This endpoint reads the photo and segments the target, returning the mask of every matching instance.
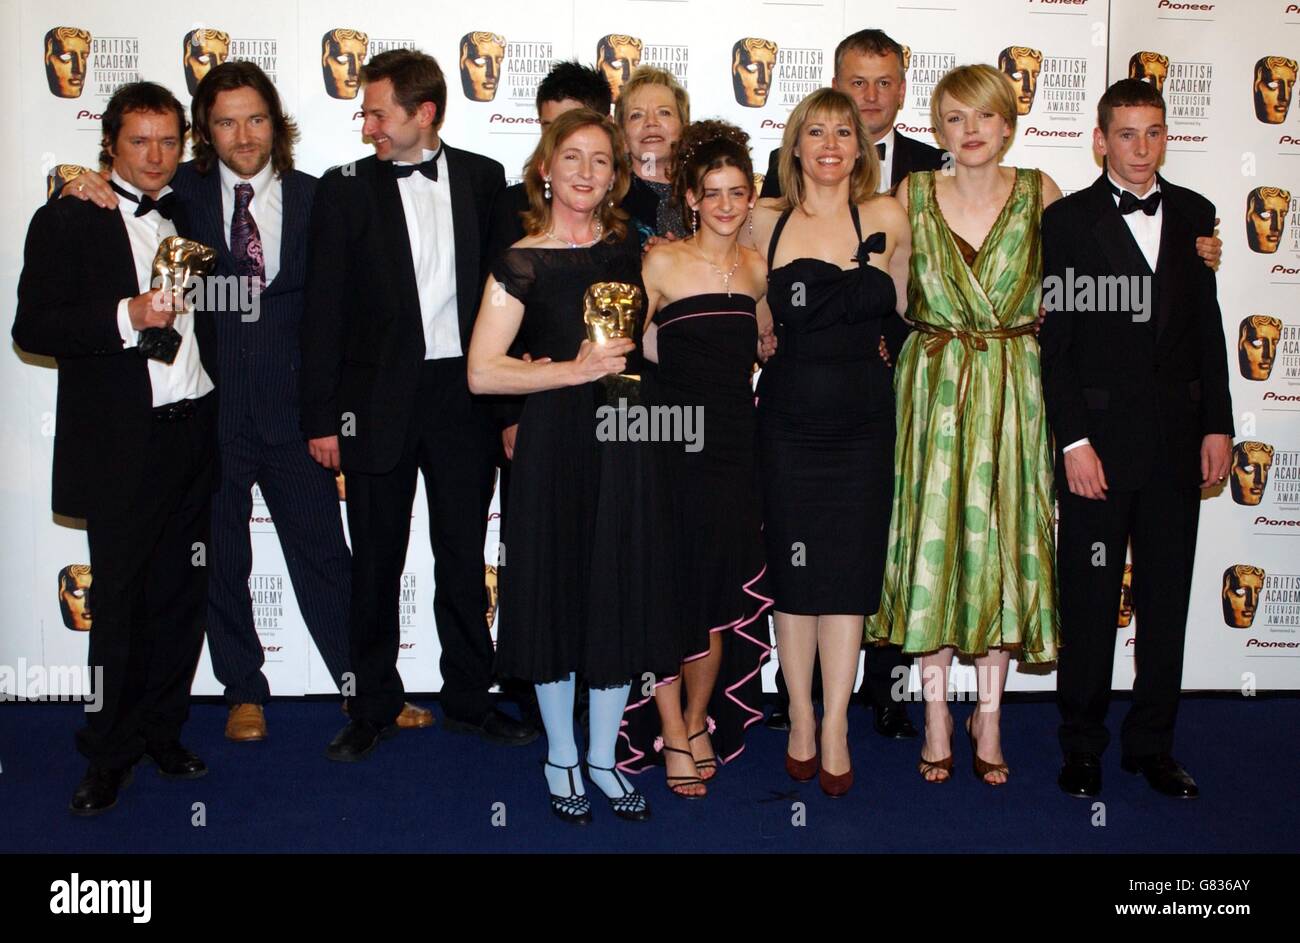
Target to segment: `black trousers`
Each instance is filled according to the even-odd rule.
[[[913,657],[903,654],[900,646],[871,646],[864,648],[864,674],[860,689],[860,697],[863,703],[875,710],[895,706],[906,706],[906,687],[903,688],[904,699],[896,700],[892,692],[896,682],[895,669],[902,669],[898,673],[905,678]],[[776,674],[777,701],[780,711],[788,711],[789,698],[782,671],[779,665]],[[815,700],[820,698],[821,688],[820,661],[814,661],[813,694]]]
[[[352,547],[351,654],[357,683],[351,716],[383,725],[393,722],[402,708],[404,690],[397,666],[400,638],[399,605],[402,575],[411,528],[411,510],[419,474],[424,475],[435,582],[433,609],[441,648],[442,704],[447,716],[478,723],[491,708],[493,647],[486,621],[487,604],[483,551],[494,476],[496,432],[487,410],[470,398],[464,357],[424,361],[402,456],[391,471],[377,475],[348,471],[346,508]]]
[[[99,710],[86,712],[86,724],[76,735],[77,748],[94,766],[121,767],[133,764],[149,745],[176,741],[188,716],[190,691],[202,646],[208,578],[209,520],[215,458],[215,396],[200,399],[194,415],[180,421],[154,421],[148,444],[140,459],[145,470],[139,488],[125,511],[87,515],[87,533],[92,573],[90,604],[94,622],[89,641],[89,665],[103,670],[96,688]]]
[[[212,506],[212,543],[207,632],[214,673],[224,686],[227,704],[264,704],[271,694],[263,672],[263,648],[254,624],[249,581],[253,557],[249,527],[253,484],[259,484],[283,551],[285,563],[304,622],[333,679],[340,688],[350,667],[348,620],[350,609],[351,559],[344,536],[334,476],[312,459],[301,439],[273,445],[264,443],[249,423],[236,437],[220,445],[222,480]]]
[[[1132,704],[1121,730],[1122,755],[1135,757],[1171,752],[1182,676],[1185,632],[1199,513],[1199,491],[1195,488],[1176,489],[1155,479],[1137,491],[1110,491],[1104,501],[1085,500],[1062,488],[1059,495],[1058,576],[1062,634],[1057,686],[1061,722],[1059,737],[1063,751],[1101,753],[1110,742],[1105,720],[1110,700],[1115,640],[1126,547],[1132,538],[1135,678]]]

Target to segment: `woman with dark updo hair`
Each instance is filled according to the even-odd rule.
[[[765,571],[760,508],[754,465],[755,413],[751,377],[759,351],[759,306],[766,292],[766,266],[757,251],[737,244],[755,200],[747,135],[737,127],[717,120],[689,124],[680,141],[673,176],[674,211],[688,221],[689,237],[653,246],[643,261],[642,275],[647,297],[646,357],[659,363],[646,388],[656,409],[681,423],[682,434],[662,446],[672,494],[672,539],[662,550],[675,564],[681,603],[677,610],[682,661],[680,673],[659,682],[627,710],[621,743],[623,769],[635,772],[663,762],[669,788],[683,798],[701,798],[718,767],[743,751],[745,728],[762,719],[760,667],[770,652],[765,624],[753,625],[772,603],[760,588]],[[656,710],[644,709],[653,698]]]

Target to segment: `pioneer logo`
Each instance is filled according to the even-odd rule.
[[[1203,4],[1175,2],[1175,0],[1160,0],[1157,4],[1157,9],[1162,9],[1178,11],[1201,12],[1212,12],[1215,8],[1215,4]]]
[[[1084,136],[1084,132],[1080,131],[1041,129],[1031,126],[1026,129],[1025,133],[1026,137],[1040,137],[1053,138],[1076,139]]]
[[[1300,139],[1289,135],[1283,135],[1278,142],[1280,144],[1300,145]]]
[[[75,120],[81,120],[81,119],[98,122],[102,121],[102,114],[94,113],[88,110],[81,110],[76,113]]]
[[[509,116],[498,113],[495,113],[489,117],[489,124],[498,123],[510,125],[523,125],[540,124],[540,119],[533,116]]]
[[[1270,274],[1300,275],[1300,268],[1292,268],[1281,264],[1276,264],[1270,270]]]
[[[283,646],[265,646],[265,645],[261,647],[265,653],[278,653],[284,650]]]
[[[69,881],[58,880],[50,885],[51,893],[50,910],[52,914],[131,914],[133,923],[141,924],[150,922],[151,912],[152,880],[93,880],[81,881],[78,873],[73,872]]]
[[[1300,519],[1272,519],[1262,516],[1258,516],[1254,521],[1255,526],[1273,526],[1300,527]]]
[[[398,647],[402,650],[409,650],[414,648],[419,643],[400,643]]]
[[[1300,403],[1300,394],[1284,394],[1271,391],[1265,393],[1262,399],[1266,401],[1283,402],[1291,402]]]
[[[1208,140],[1208,136],[1200,135],[1168,134],[1166,139],[1170,142],[1179,142],[1200,143]]]
[[[1278,649],[1295,649],[1300,648],[1300,641],[1274,641],[1262,640],[1251,638],[1246,643],[1246,647],[1251,648]]]
[[[907,133],[913,133],[917,134],[924,133],[935,134],[934,128],[927,126],[912,126],[901,122],[895,125],[895,130]]]
[[[760,124],[760,129],[773,129],[782,130],[786,127],[784,122],[777,121],[770,119],[764,119]]]

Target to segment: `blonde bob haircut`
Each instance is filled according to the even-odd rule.
[[[550,229],[552,224],[552,204],[546,198],[541,166],[550,166],[555,156],[572,135],[583,128],[595,127],[605,132],[610,139],[612,166],[615,174],[613,188],[601,201],[597,215],[604,229],[603,242],[610,243],[622,241],[626,237],[628,214],[619,207],[631,184],[626,160],[621,159],[625,146],[622,133],[609,117],[583,107],[564,112],[547,127],[537,147],[523,167],[524,184],[529,206],[522,219],[525,230],[529,235],[539,235]]]
[[[641,89],[651,86],[661,86],[667,88],[673,93],[678,113],[679,120],[683,128],[690,123],[689,94],[670,71],[643,64],[634,70],[626,83],[622,86],[615,108],[615,120],[621,130],[625,126],[627,103],[630,97]]]
[[[814,121],[841,120],[854,128],[858,153],[850,178],[850,201],[855,204],[863,203],[875,196],[880,177],[880,166],[877,152],[870,139],[854,101],[844,93],[828,88],[821,88],[809,94],[794,108],[787,119],[778,163],[779,177],[783,195],[782,204],[784,208],[799,207],[805,198],[805,186],[800,158],[794,153],[805,125]]]
[[[940,110],[942,98],[947,94],[965,106],[990,112],[1003,118],[1010,132],[1000,148],[998,155],[1000,160],[1014,141],[1017,118],[1015,95],[1006,75],[992,66],[984,64],[974,64],[955,67],[942,76],[932,91],[930,99],[930,118],[939,144],[951,153],[954,142],[948,142]]]

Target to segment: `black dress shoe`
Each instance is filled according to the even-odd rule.
[[[173,741],[169,743],[147,746],[144,755],[155,763],[162,776],[173,779],[197,779],[207,774],[207,767],[200,758],[177,741]]]
[[[903,706],[892,706],[876,709],[874,713],[874,727],[877,733],[884,737],[894,739],[910,739],[918,737],[918,731],[908,717]]]
[[[1199,790],[1196,783],[1183,767],[1167,754],[1157,754],[1143,757],[1122,757],[1120,766],[1126,771],[1132,773],[1141,773],[1151,787],[1161,794],[1175,798],[1192,799],[1199,797]]]
[[[93,816],[104,812],[114,807],[117,803],[119,790],[129,784],[132,778],[132,767],[112,768],[91,765],[75,791],[69,807],[73,814],[83,816]]]
[[[381,727],[367,720],[361,719],[353,719],[332,739],[325,752],[326,758],[339,762],[355,762],[363,759],[373,752],[381,739],[389,739],[397,735],[400,729],[395,722]]]
[[[1097,754],[1089,752],[1072,752],[1067,755],[1058,778],[1058,784],[1061,790],[1068,795],[1087,798],[1099,796],[1101,790],[1102,780],[1100,758]]]
[[[787,731],[791,728],[788,713],[777,706],[764,722],[764,726],[768,729],[780,731]]]
[[[540,735],[540,731],[536,726],[513,718],[499,710],[493,709],[478,723],[448,716],[444,721],[444,730],[475,735],[495,744],[511,746],[522,746],[536,741]]]

